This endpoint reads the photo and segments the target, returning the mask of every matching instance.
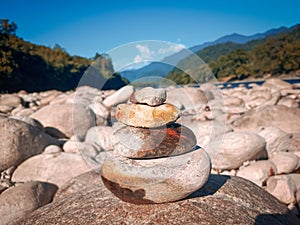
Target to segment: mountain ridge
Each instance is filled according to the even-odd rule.
[[[209,42],[205,42],[199,45],[193,46],[187,49],[184,49],[178,52],[166,57],[159,62],[153,62],[145,66],[138,69],[129,70],[121,71],[120,74],[127,79],[131,81],[138,79],[142,77],[151,76],[157,76],[164,77],[183,59],[187,57],[191,54],[199,51],[208,47],[229,42],[236,44],[244,44],[250,41],[261,39],[276,35],[280,33],[289,32],[287,31],[291,30],[296,25],[289,27],[282,26],[278,28],[274,28],[270,29],[265,32],[261,33],[257,33],[249,36],[236,33],[225,35],[213,41]]]

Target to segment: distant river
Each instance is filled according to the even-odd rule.
[[[252,84],[262,85],[264,82],[264,80],[259,80],[261,81],[247,81],[235,82],[217,83],[214,85],[221,87],[222,89],[225,88],[225,89],[230,88],[235,88],[241,86],[245,87],[249,89],[252,88],[251,85]],[[296,78],[294,79],[282,79],[285,81],[291,84],[295,84],[300,83],[300,78]]]

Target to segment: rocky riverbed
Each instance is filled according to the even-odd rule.
[[[166,219],[172,224],[193,222],[199,224],[233,223],[252,224],[293,224],[299,224],[300,187],[300,90],[296,86],[277,79],[270,79],[260,86],[253,84],[251,89],[240,87],[221,90],[209,83],[203,84],[200,88],[188,87],[176,88],[168,87],[166,104],[174,104],[181,112],[181,117],[175,122],[192,130],[198,145],[207,152],[211,159],[212,173],[205,186],[185,199],[172,203],[138,205],[122,202],[105,189],[98,173],[107,157],[114,149],[113,140],[117,105],[128,102],[135,88],[128,85],[117,91],[104,91],[85,86],[79,87],[74,91],[62,92],[52,90],[39,93],[28,93],[24,91],[14,94],[1,94],[0,101],[0,219],[0,224],[100,224],[119,223],[134,224],[159,223]]]

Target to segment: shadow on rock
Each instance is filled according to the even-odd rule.
[[[205,196],[212,195],[218,191],[230,178],[231,180],[230,176],[220,175],[211,174],[208,179],[207,183],[201,188],[187,197],[187,199],[201,197]]]
[[[269,224],[276,225],[293,224],[299,224],[299,220],[296,220],[296,217],[294,222],[290,220],[288,224],[287,222],[290,218],[291,215],[287,214],[261,214],[256,217],[254,225],[265,225]]]

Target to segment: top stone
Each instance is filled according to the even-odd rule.
[[[156,106],[160,105],[165,102],[166,98],[166,90],[161,88],[157,89],[155,89],[151,87],[148,87],[135,91],[130,97],[130,101],[133,103],[148,104],[146,105],[152,106]]]

